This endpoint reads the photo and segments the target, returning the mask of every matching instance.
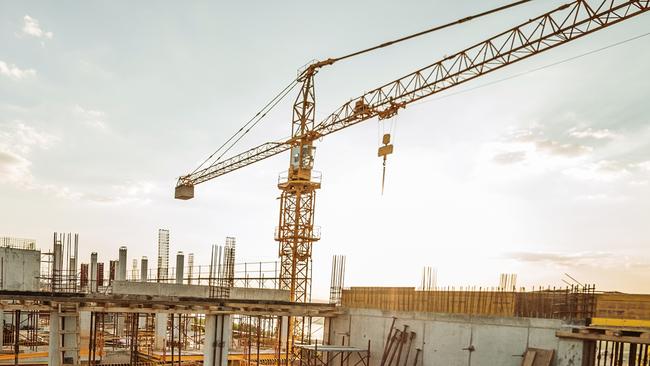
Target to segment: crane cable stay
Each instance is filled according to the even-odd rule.
[[[214,164],[220,161],[226,153],[227,153],[247,134],[281,101],[298,85],[297,79],[294,79],[283,89],[276,95],[259,111],[241,127],[215,151],[190,173],[193,174],[200,170],[205,164],[212,160],[213,157],[220,152],[222,153],[210,164]],[[231,144],[227,147],[226,147],[229,143]]]
[[[301,82],[301,75],[303,71],[265,105],[251,118],[189,174],[190,176],[200,170],[210,161],[212,166],[217,163],[247,134],[281,101]],[[466,22],[528,3],[534,0],[521,0],[498,7],[437,26],[371,47],[334,58],[330,58],[320,62],[315,61],[303,69],[308,70],[313,67],[313,73],[318,68],[327,65],[331,65],[336,62],[357,56],[428,34],[458,25]],[[384,161],[384,173],[385,171],[385,163],[387,155],[383,155]],[[212,160],[216,154],[220,154],[216,159]],[[382,195],[383,193],[383,177],[382,179]],[[390,142],[390,134],[388,134],[388,139]],[[383,143],[388,146],[388,141]]]
[[[441,25],[437,26],[390,41],[384,42],[378,45],[374,46],[335,58],[330,58],[315,64],[316,67],[319,67],[332,64],[339,61],[364,54],[373,51],[390,46],[415,38],[431,33],[455,26],[478,18],[493,14],[528,3],[534,0],[520,0],[515,2],[511,3],[469,16]]]

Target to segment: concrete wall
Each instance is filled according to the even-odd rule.
[[[582,365],[582,341],[559,340],[554,333],[566,325],[560,320],[521,318],[475,317],[459,315],[410,312],[412,313],[392,312],[370,309],[349,309],[347,314],[330,320],[329,339],[332,344],[341,344],[343,338],[353,346],[366,348],[369,339],[371,343],[371,366],[379,365],[393,315],[397,318],[394,326],[402,331],[404,325],[409,325],[408,330],[416,333],[410,353],[409,365],[412,365],[416,347],[422,349],[418,364],[429,366],[520,366],[524,352],[529,347],[556,350],[554,366]],[[473,345],[474,351],[466,350]],[[407,354],[404,348],[402,355]]]
[[[0,256],[1,270],[0,274],[1,290],[30,291],[38,291],[39,287],[40,265],[41,255],[40,251],[32,250],[17,249],[5,247],[0,247]]]
[[[178,284],[147,282],[136,282],[114,281],[112,291],[115,294],[131,294],[157,296],[194,297],[205,298],[210,298],[210,286],[205,286]],[[289,291],[283,290],[267,289],[245,288],[232,288],[230,291],[230,298],[244,300],[260,300],[289,301]]]

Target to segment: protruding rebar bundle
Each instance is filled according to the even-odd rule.
[[[334,255],[332,261],[331,283],[330,288],[330,303],[338,305],[341,305],[342,294],[342,290],[344,286],[345,264],[347,258],[343,255]]]

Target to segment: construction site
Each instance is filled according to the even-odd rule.
[[[513,9],[532,0],[523,0],[508,4],[337,57],[310,62],[298,70],[297,77],[190,173],[170,172],[170,177],[178,176],[176,186],[169,189],[169,199],[184,200],[183,205],[194,205],[195,187],[236,171],[244,175],[255,163],[279,155],[289,160],[287,170],[277,177],[279,213],[274,234],[268,245],[278,261],[247,262],[239,260],[237,234],[219,239],[219,244],[193,254],[170,240],[170,229],[157,228],[157,243],[142,244],[156,251],[156,257],[134,256],[128,245],[116,246],[97,252],[88,250],[82,234],[53,232],[49,242],[14,237],[11,232],[0,238],[0,365],[140,365],[255,366],[259,365],[344,366],[650,366],[650,294],[620,292],[578,280],[568,273],[562,275],[563,286],[521,287],[516,273],[489,273],[493,286],[439,286],[437,269],[425,266],[413,287],[393,287],[371,282],[366,286],[346,286],[346,270],[350,269],[346,253],[319,259],[312,250],[321,240],[321,228],[315,223],[316,193],[321,187],[321,173],[315,170],[315,144],[330,135],[367,121],[389,121],[410,105],[494,72],[585,37],[614,28],[637,16],[649,24],[650,0],[576,0],[520,20],[519,24],[474,45],[462,45],[425,67],[352,98],[321,119],[317,117],[315,85],[318,73],[363,54],[400,46],[401,42]],[[231,154],[231,149],[286,96],[292,100],[290,137],[275,140]],[[317,300],[312,294],[315,262],[331,264],[329,291],[329,299]],[[381,193],[385,186],[387,162],[394,149],[391,130],[381,134],[377,155],[382,165]],[[367,263],[357,263],[367,273],[386,271]],[[254,221],[250,230],[259,230]]]

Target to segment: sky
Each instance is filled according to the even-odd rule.
[[[272,240],[279,209],[277,176],[288,167],[288,155],[277,156],[197,186],[195,200],[175,201],[172,192],[178,176],[190,172],[295,77],[298,69],[310,61],[342,55],[502,5],[508,1],[342,1],[312,2],[288,1],[183,2],[85,2],[4,1],[0,3],[0,236],[33,238],[44,252],[52,247],[52,232],[80,233],[80,260],[88,262],[91,251],[97,251],[101,262],[117,258],[119,246],[127,245],[129,258],[156,257],[158,228],[171,230],[171,252],[195,253],[195,264],[208,264],[212,244],[223,244],[226,236],[237,237],[237,262],[276,261],[278,244]],[[649,293],[650,183],[650,84],[647,77],[650,35],[608,47],[648,33],[649,15],[640,16],[408,106],[389,122],[368,121],[318,140],[315,169],[323,173],[322,189],[317,193],[316,220],[323,237],[314,247],[313,297],[327,299],[333,254],[347,255],[345,286],[419,286],[423,266],[436,268],[438,286],[497,286],[500,273],[517,273],[518,286],[562,286],[567,274],[598,289]],[[316,77],[317,121],[348,100],[560,5],[562,1],[538,1],[323,68]],[[289,136],[292,94],[240,142],[234,152]],[[376,155],[381,133],[391,131],[396,152],[387,159],[386,191],[381,195],[381,162]]]

